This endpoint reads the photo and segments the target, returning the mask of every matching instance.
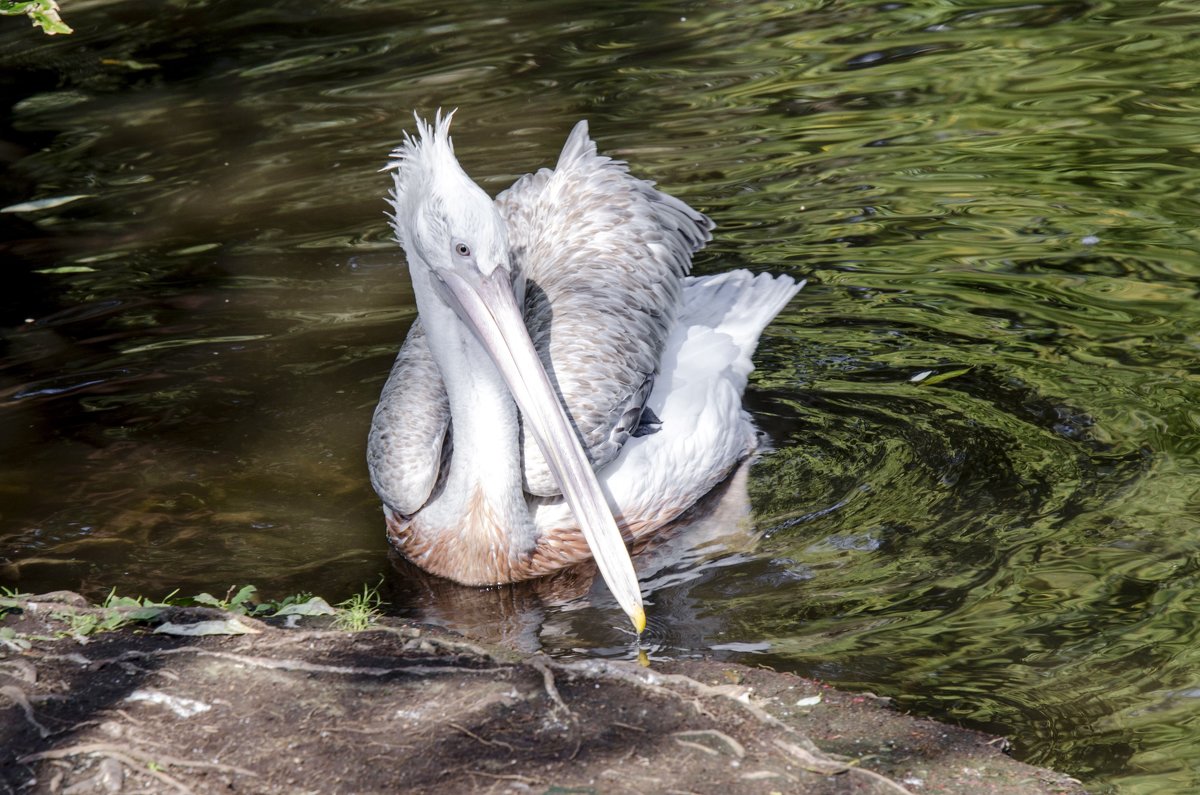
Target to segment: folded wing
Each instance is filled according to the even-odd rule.
[[[525,319],[532,339],[595,468],[609,464],[642,421],[643,408],[654,384],[666,341],[678,313],[683,279],[690,270],[692,256],[711,238],[712,220],[678,200],[655,189],[652,182],[631,177],[624,163],[599,155],[583,121],[570,134],[554,170],[545,169],[523,177],[495,200],[507,224],[514,262],[525,281]],[[538,496],[553,496],[559,491],[537,447],[522,437],[526,490]]]

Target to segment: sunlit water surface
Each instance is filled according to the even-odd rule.
[[[1200,13],[1186,1],[990,5],[982,2],[677,4],[470,3],[433,11],[428,3],[153,3],[77,1],[65,7],[76,34],[49,41],[17,19],[0,17],[2,205],[74,196],[3,214],[0,313],[0,584],[25,590],[76,589],[91,595],[193,593],[253,582],[269,598],[313,590],[335,601],[380,578],[392,612],[559,654],[631,655],[621,616],[602,586],[573,581],[475,592],[431,580],[390,559],[363,455],[373,403],[415,311],[402,259],[387,233],[379,168],[418,110],[457,106],[456,145],[465,166],[491,193],[552,160],[574,120],[587,117],[601,146],[717,220],[717,238],[695,263],[701,274],[742,267],[810,278],[808,287],[764,337],[747,402],[772,444],[693,532],[640,562],[652,600],[652,657],[714,656],[775,667],[894,697],[901,707],[1011,736],[1019,755],[1121,793],[1190,793],[1200,788],[1200,312],[1197,308],[1200,159]]]

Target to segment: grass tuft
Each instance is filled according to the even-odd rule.
[[[380,607],[383,603],[377,586],[371,587],[364,585],[362,592],[353,596],[337,605],[339,609],[333,620],[334,628],[354,632],[366,630],[382,616]]]

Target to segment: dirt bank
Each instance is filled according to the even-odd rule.
[[[1083,793],[1073,779],[1014,761],[1003,753],[1003,740],[897,713],[870,696],[847,694],[795,676],[735,665],[697,662],[641,667],[637,663],[557,660],[484,647],[427,627],[388,624],[360,633],[278,626],[209,609],[171,608],[147,623],[77,639],[62,636],[72,610],[90,610],[81,598],[61,594],[15,600],[0,622],[0,787],[9,792],[65,793],[170,792],[193,793],[719,793],[723,795],[786,793]],[[245,627],[248,634],[184,637],[153,633],[155,625],[233,620]]]

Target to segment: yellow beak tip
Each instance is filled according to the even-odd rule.
[[[646,618],[644,610],[640,607],[639,607],[630,613],[630,618],[637,634],[640,636],[645,630],[646,624]]]

